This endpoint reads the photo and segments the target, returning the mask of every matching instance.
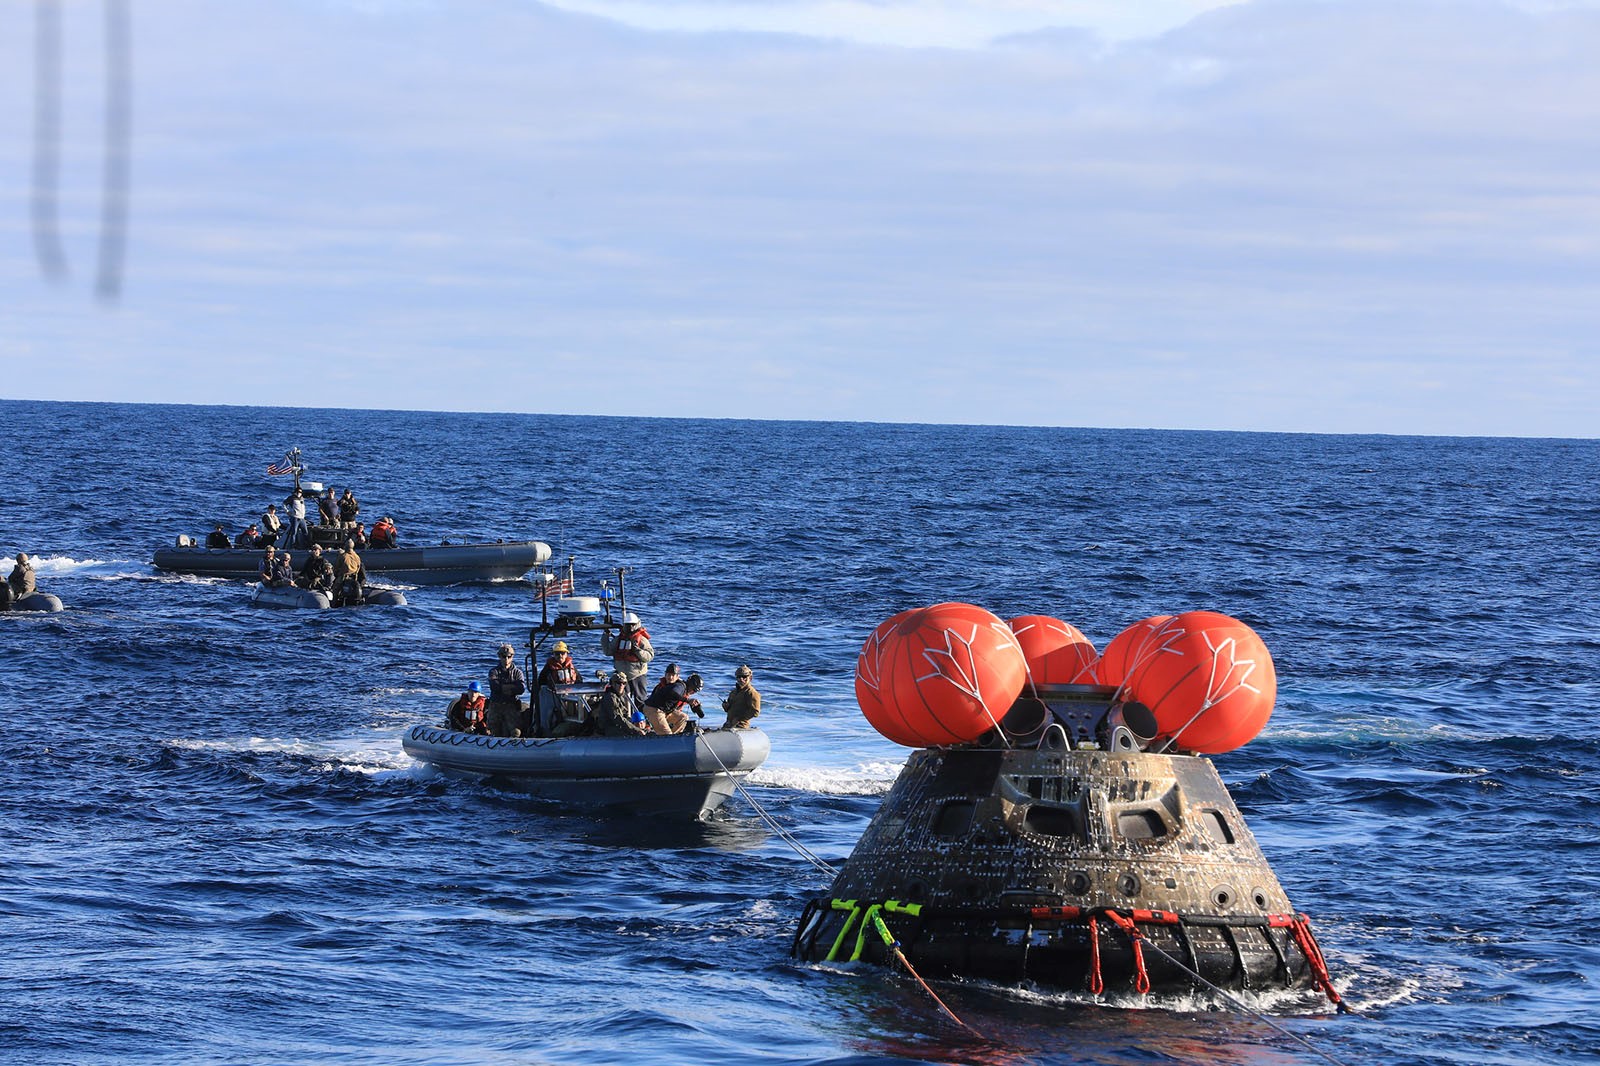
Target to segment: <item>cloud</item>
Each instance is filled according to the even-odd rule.
[[[1025,5],[1041,19],[989,46],[922,48],[783,34],[660,32],[526,1],[364,5],[300,2],[137,5],[134,193],[127,296],[118,312],[97,312],[80,288],[46,286],[27,257],[28,107],[0,117],[0,272],[17,312],[0,319],[0,351],[27,360],[39,397],[311,403],[293,388],[262,396],[260,366],[280,381],[315,381],[336,369],[345,393],[313,399],[335,405],[977,422],[1594,436],[1600,403],[1593,291],[1600,269],[1598,14],[1580,5],[1545,11],[1492,3],[1260,3],[1220,6],[1153,36],[1114,42],[1098,28],[1054,24],[1072,4]],[[94,8],[70,8],[63,208],[69,248],[80,269],[91,256],[97,223],[99,92]],[[0,30],[6,93],[28,100],[29,34],[12,8]],[[99,362],[130,353],[147,361],[142,373],[95,373]],[[822,4],[769,5],[819,17]],[[969,17],[981,4],[932,6]],[[663,5],[684,12],[752,6]]]

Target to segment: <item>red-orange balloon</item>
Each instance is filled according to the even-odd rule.
[[[884,735],[895,742],[914,747],[922,746],[894,708],[887,703],[888,691],[886,687],[886,657],[889,653],[891,635],[902,620],[913,612],[907,609],[880,623],[864,643],[858,658],[855,681],[855,690],[858,703],[867,719]]]
[[[1024,686],[1027,674],[1026,660],[1014,634],[1002,620],[984,609],[969,604],[947,603],[905,612],[881,625],[864,645],[857,669],[857,697],[867,718],[889,740],[916,747],[968,742],[997,726]]]
[[[1010,619],[1007,624],[1016,636],[1024,654],[1033,683],[1046,685],[1084,683],[1092,679],[1090,668],[1097,656],[1093,645],[1085,635],[1070,623],[1049,616],[1029,615]]]
[[[1148,634],[1137,662],[1131,664],[1122,688],[1126,697],[1146,704],[1155,715],[1160,736],[1173,736],[1179,748],[1211,755],[1232,750],[1255,738],[1271,715],[1276,695],[1275,667],[1265,645],[1250,627],[1228,616],[1205,610],[1175,615]]]
[[[1102,685],[1120,686],[1133,666],[1141,662],[1149,635],[1173,616],[1169,615],[1157,615],[1140,620],[1127,627],[1109,642],[1092,669],[1095,680]]]

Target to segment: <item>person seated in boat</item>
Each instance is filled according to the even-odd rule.
[[[370,545],[364,525],[358,522],[349,530],[350,536],[349,538],[357,549],[366,550]]]
[[[365,598],[367,575],[353,539],[347,538],[344,550],[337,555],[332,564],[334,580],[334,606],[360,605]]]
[[[741,664],[735,671],[735,687],[721,703],[727,717],[721,729],[750,729],[751,722],[760,712],[760,693],[753,687],[751,667]]]
[[[699,717],[705,716],[696,694],[703,688],[703,679],[696,673],[692,673],[685,678],[665,686],[657,686],[643,707],[643,711],[653,733],[657,735],[675,735],[689,730],[689,711]]]
[[[598,735],[609,737],[642,737],[648,733],[641,713],[633,708],[628,679],[622,671],[614,671],[610,676],[606,688],[595,709],[595,730]]]
[[[339,523],[347,527],[355,523],[360,510],[359,505],[351,490],[347,488],[339,499],[337,504]]]
[[[509,644],[501,644],[497,652],[498,663],[491,669],[489,675],[490,698],[489,703],[489,714],[491,730],[495,736],[521,736],[531,731],[531,724],[523,717],[526,709],[519,697],[527,688],[524,675],[515,662],[515,649]]]
[[[279,552],[275,547],[270,546],[265,549],[262,561],[258,569],[258,574],[262,583],[270,588],[284,588],[293,586],[292,556],[286,551]]]
[[[219,548],[225,549],[233,546],[221,522],[215,524],[214,529],[207,535],[206,546],[209,550]]]
[[[481,735],[492,735],[486,718],[485,701],[479,682],[473,680],[456,700],[452,702],[448,710],[447,717],[449,728],[456,731]]]
[[[332,526],[338,523],[337,505],[333,494],[333,487],[327,487],[318,498],[317,502],[320,524],[326,526]]]
[[[260,546],[264,547],[270,544],[276,544],[282,529],[282,525],[275,504],[269,504],[266,510],[261,516],[260,529]]]
[[[239,535],[235,537],[232,546],[236,548],[253,548],[262,546],[258,529],[254,523],[244,529]]]
[[[577,684],[581,679],[580,673],[570,654],[570,649],[565,641],[556,641],[538,677],[538,684],[542,687],[553,688],[559,686]]]
[[[36,579],[34,569],[26,552],[18,552],[15,558],[14,566],[6,581],[11,601],[15,603],[36,592]]]
[[[647,679],[648,665],[655,655],[649,636],[637,614],[628,611],[623,617],[618,630],[614,635],[608,627],[601,635],[602,652],[612,657],[614,669],[623,673],[628,680],[634,706],[643,706],[648,696]]]
[[[332,596],[334,584],[333,565],[324,557],[321,545],[312,545],[306,562],[299,572],[298,583],[300,587]]]
[[[397,547],[397,529],[391,517],[385,515],[374,525],[368,538],[370,546],[375,549],[392,549]]]

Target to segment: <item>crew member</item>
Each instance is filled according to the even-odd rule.
[[[668,685],[658,685],[646,702],[643,710],[652,731],[658,735],[675,735],[688,729],[688,714],[690,710],[698,717],[703,717],[704,713],[696,696],[703,684],[700,674],[692,673],[686,678]]]
[[[640,722],[638,713],[632,708],[628,678],[622,671],[614,671],[610,676],[607,686],[598,703],[595,714],[596,731],[604,737],[645,736],[648,731]]]
[[[318,498],[317,502],[319,514],[320,524],[324,526],[334,526],[337,522],[337,506],[333,495],[334,491],[332,487],[328,487]]]
[[[261,517],[260,528],[261,534],[260,538],[261,546],[276,544],[282,527],[275,504],[269,504],[266,510]]]
[[[754,717],[759,716],[761,699],[760,693],[753,687],[751,668],[747,665],[740,665],[735,672],[735,687],[721,703],[727,715],[722,729],[744,729],[749,728]]]
[[[29,557],[25,552],[17,552],[13,569],[6,582],[13,605],[28,596],[33,595],[36,590],[36,576]]]
[[[313,544],[306,562],[300,571],[298,584],[303,588],[324,593],[331,597],[334,585],[333,569],[331,563],[323,556],[322,546]]]
[[[376,549],[391,549],[397,547],[397,529],[391,517],[385,515],[374,525],[368,538],[371,546]]]
[[[296,487],[285,500],[288,523],[284,546],[291,549],[304,547],[311,541],[310,533],[306,521],[306,507],[302,490]]]
[[[622,672],[627,680],[633,704],[636,708],[645,704],[648,694],[646,678],[649,663],[655,655],[648,633],[643,627],[637,614],[628,611],[623,617],[619,630],[614,635],[608,628],[602,635],[602,652],[612,657],[615,670]]]
[[[258,529],[255,524],[251,524],[234,539],[233,547],[240,548],[251,548],[260,547],[262,543],[260,539]]]
[[[569,647],[565,641],[556,641],[538,678],[538,684],[542,687],[577,684],[580,680],[580,673],[571,657]]]
[[[365,598],[366,572],[353,540],[347,538],[344,551],[337,556],[332,565],[334,578],[334,606],[360,605]]]
[[[448,723],[451,730],[482,735],[490,735],[490,730],[486,720],[485,703],[479,682],[473,680],[457,699],[451,703],[448,712]]]
[[[347,527],[355,522],[360,510],[359,505],[351,490],[347,488],[337,502],[340,523]]]
[[[490,697],[489,706],[489,722],[492,735],[517,737],[523,735],[525,726],[531,724],[524,721],[525,708],[519,697],[527,688],[523,673],[516,664],[514,648],[509,644],[501,644],[498,650],[498,662],[489,672]]]
[[[207,535],[206,546],[209,550],[218,548],[225,549],[231,547],[232,545],[221,523],[216,523],[213,530]]]

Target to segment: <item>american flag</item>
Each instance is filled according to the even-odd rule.
[[[552,577],[537,591],[538,598],[560,597],[569,596],[573,593],[573,580],[569,577],[556,578]]]
[[[266,472],[268,476],[279,476],[292,473],[295,467],[286,455],[283,460],[269,465]]]

